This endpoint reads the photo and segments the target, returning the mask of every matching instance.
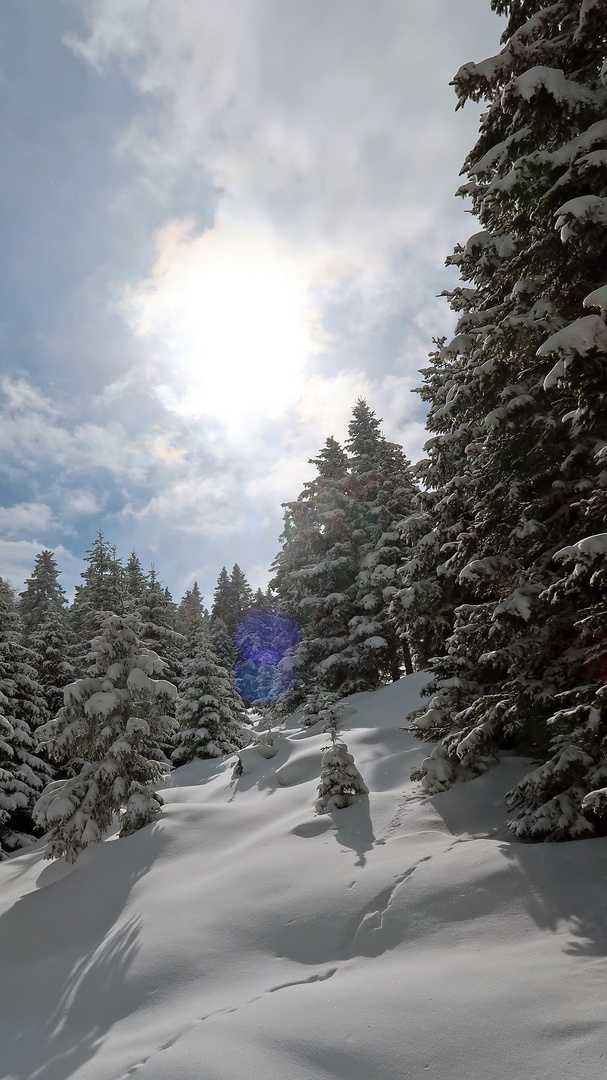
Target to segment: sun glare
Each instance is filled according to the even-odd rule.
[[[315,317],[309,301],[310,268],[264,236],[221,223],[200,235],[194,235],[191,223],[176,223],[163,230],[158,236],[158,254],[152,277],[130,294],[130,310],[134,313],[136,333],[150,343],[164,376],[156,391],[168,407],[187,416],[214,415],[229,424],[239,424],[247,414],[258,412],[271,417],[280,415],[303,391],[307,358],[319,348],[314,339]]]

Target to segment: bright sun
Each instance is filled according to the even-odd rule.
[[[241,423],[245,415],[257,412],[276,417],[304,390],[306,360],[319,348],[314,339],[315,317],[309,302],[310,268],[266,237],[231,225],[221,224],[195,237],[191,223],[173,223],[158,235],[158,255],[152,276],[129,295],[137,334],[151,343],[164,375],[157,391],[166,405],[185,416],[213,415],[231,425]]]

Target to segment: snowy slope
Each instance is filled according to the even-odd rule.
[[[350,808],[320,818],[313,813],[323,737],[318,728],[303,731],[290,720],[272,760],[246,750],[242,777],[230,782],[233,760],[191,763],[173,773],[160,822],[122,841],[111,840],[86,850],[74,867],[44,861],[39,849],[0,864],[0,952],[1,958],[0,1077],[15,1080],[344,1080],[556,1080],[602,1077],[607,1061],[605,1030],[607,931],[605,921],[607,840],[533,846],[513,842],[505,827],[501,795],[526,768],[521,759],[507,758],[488,775],[429,800],[407,778],[427,749],[400,728],[425,678],[416,674],[378,692],[351,697],[344,718],[344,737],[371,792]]]

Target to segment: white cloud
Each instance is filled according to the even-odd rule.
[[[53,514],[50,506],[44,503],[23,503],[8,507],[0,507],[0,533],[7,537],[20,536],[33,533],[39,536],[52,525],[56,524],[53,520]]]
[[[66,493],[63,505],[63,512],[68,516],[90,515],[99,513],[103,511],[107,503],[107,493],[101,493],[86,489],[73,489]]]
[[[498,21],[483,0],[436,0],[430,5],[380,0],[370,6],[345,0],[309,0],[304,4],[287,4],[274,0],[96,0],[89,7],[90,32],[85,41],[70,40],[75,51],[101,71],[117,63],[155,107],[136,116],[121,140],[121,151],[144,183],[166,195],[185,170],[198,168],[213,181],[219,197],[214,227],[203,232],[173,220],[158,234],[158,251],[148,279],[131,288],[131,326],[147,341],[149,369],[160,369],[155,389],[166,408],[193,419],[210,414],[237,426],[256,410],[275,417],[299,399],[321,345],[323,359],[315,367],[332,377],[363,367],[373,379],[417,360],[394,343],[379,356],[373,336],[405,310],[412,334],[429,347],[432,335],[452,325],[445,303],[435,301],[436,283],[449,281],[440,267],[452,244],[466,228],[460,207],[451,197],[461,162],[474,135],[475,110],[453,116],[455,100],[448,83],[460,63],[497,40]]]
[[[451,281],[440,267],[454,240],[466,238],[467,222],[452,196],[461,162],[474,139],[475,109],[454,116],[455,99],[447,83],[461,62],[495,49],[499,25],[485,0],[416,2],[331,0],[88,0],[83,10],[90,24],[85,41],[70,40],[74,52],[111,78],[117,66],[146,99],[115,143],[127,180],[119,207],[144,243],[150,193],[165,216],[146,269],[124,286],[121,313],[132,330],[134,364],[83,409],[70,402],[53,405],[17,379],[6,389],[7,423],[0,435],[0,466],[14,478],[45,463],[52,470],[51,489],[62,516],[104,513],[128,545],[158,552],[159,569],[190,585],[192,566],[208,596],[218,567],[236,560],[257,577],[276,551],[282,502],[296,497],[312,469],[307,463],[331,434],[343,442],[355,399],[362,395],[384,420],[384,432],[416,460],[425,440],[421,402],[410,394],[435,334],[448,333],[453,323],[446,304],[434,296]],[[179,191],[196,177],[217,196],[213,206],[199,202],[200,222],[180,208]]]
[[[80,408],[76,402],[71,413],[67,402],[61,407],[45,398],[38,389],[22,379],[17,382],[7,379],[2,382],[4,412],[0,433],[0,470],[12,475],[18,475],[20,471],[34,471],[44,466],[62,470],[65,477],[83,476],[101,467],[117,480],[143,484],[157,463],[154,453],[155,443],[152,433],[146,443],[140,436],[129,437],[123,426],[110,418],[103,423],[80,422]],[[162,447],[159,443],[158,459],[162,459]]]
[[[199,473],[188,476],[172,476],[167,484],[158,492],[138,506],[127,504],[121,512],[120,517],[126,520],[132,519],[145,525],[152,531],[166,532],[167,527],[178,533],[192,534],[205,538],[219,538],[233,535],[243,528],[243,516],[238,509],[238,494],[231,476],[209,478]]]
[[[57,406],[53,403],[35,387],[30,384],[25,378],[16,378],[6,375],[0,381],[0,389],[6,400],[7,407],[12,411],[18,412],[39,413],[53,417],[59,414]]]
[[[71,41],[75,50],[100,69],[118,61],[144,94],[154,95],[163,106],[152,122],[136,119],[122,143],[148,178],[168,185],[170,173],[185,162],[200,164],[210,173],[218,189],[226,193],[239,218],[262,218],[277,223],[306,246],[319,237],[353,250],[382,251],[435,231],[437,203],[445,213],[445,167],[455,177],[460,163],[462,131],[471,128],[468,120],[448,117],[455,102],[447,85],[458,65],[482,47],[491,32],[496,43],[498,23],[481,0],[437,0],[426,6],[411,0],[398,4],[385,0],[367,6],[346,0],[309,0],[304,4],[286,4],[273,0],[124,0],[97,0],[91,7],[91,32],[86,42]]]

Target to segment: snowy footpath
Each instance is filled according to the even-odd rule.
[[[408,776],[429,749],[401,730],[425,677],[416,674],[392,686],[348,699],[342,734],[371,793],[344,810],[318,817],[313,811],[325,737],[318,727],[302,730],[292,718],[278,737],[272,759],[247,748],[240,778],[231,780],[233,759],[193,763],[175,771],[165,791],[166,807],[157,823],[124,840],[111,839],[86,850],[74,866],[44,860],[41,847],[0,864],[0,1077],[15,1080],[458,1080],[596,1080],[607,1072],[607,839],[552,845],[521,845],[507,832],[502,796],[528,766],[519,758],[506,758],[484,777],[429,799]]]

